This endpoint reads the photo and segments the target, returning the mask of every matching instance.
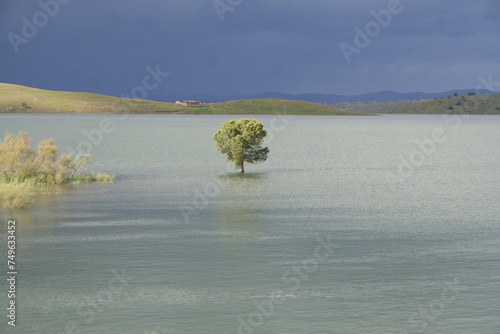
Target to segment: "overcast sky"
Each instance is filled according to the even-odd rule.
[[[198,94],[251,94],[263,92],[357,94],[386,90],[405,92],[421,91],[430,92],[475,88],[478,84],[478,76],[500,78],[500,1],[496,0],[341,0],[39,0],[0,0],[0,81],[47,89],[93,92],[117,96],[130,93],[134,87],[142,85],[148,66],[170,74],[161,78],[151,95]],[[153,87],[152,79],[146,83]]]

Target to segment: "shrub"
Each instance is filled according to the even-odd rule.
[[[95,175],[94,174],[92,181],[102,183],[112,183],[115,177],[107,174],[99,173]]]
[[[33,201],[36,192],[32,184],[26,183],[16,184],[9,183],[5,184],[0,184],[0,194],[1,206],[7,208],[21,208],[25,207]]]
[[[74,158],[67,154],[63,154],[57,157],[57,148],[53,143],[53,139],[48,139],[39,143],[36,151],[33,151],[30,146],[31,140],[25,132],[20,132],[16,137],[8,132],[5,136],[3,143],[0,143],[0,181],[5,183],[12,182],[19,182],[31,181],[37,184],[59,184],[71,182],[75,178],[86,174],[86,168],[90,163],[90,155],[79,155]]]
[[[67,154],[57,155],[57,148],[51,139],[44,140],[39,143],[36,152],[30,148],[31,138],[24,132],[20,132],[16,137],[8,132],[0,146],[0,191],[0,197],[3,201],[3,207],[22,207],[34,197],[30,194],[38,192],[54,192],[57,186],[69,183],[98,182],[109,183],[113,181],[114,176],[103,174],[94,174],[86,169],[90,162],[90,155],[78,155],[74,158]]]

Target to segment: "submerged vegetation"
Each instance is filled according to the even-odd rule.
[[[41,193],[54,193],[62,190],[63,185],[94,182],[109,183],[113,181],[114,176],[106,174],[94,174],[85,168],[90,164],[90,155],[79,155],[74,158],[66,153],[58,156],[57,147],[50,138],[39,142],[36,152],[30,148],[31,139],[25,132],[21,132],[16,136],[7,132],[0,146],[0,206],[8,208],[25,207],[33,201],[36,194]]]

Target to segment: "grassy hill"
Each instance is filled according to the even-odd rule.
[[[309,102],[293,100],[273,99],[258,99],[256,100],[238,100],[216,103],[211,103],[205,107],[198,107],[189,109],[192,113],[203,114],[244,114],[248,115],[253,114],[257,115],[272,114],[307,115],[361,115],[358,113]]]
[[[138,112],[149,113],[157,111],[176,112],[184,109],[184,107],[169,103],[150,101],[144,100],[119,98],[96,94],[86,93],[51,91],[10,84],[0,83],[0,112],[45,113],[115,113]]]
[[[277,99],[241,100],[216,103],[212,103],[202,107],[186,107],[171,103],[134,99],[120,98],[96,94],[54,91],[45,90],[10,84],[0,83],[0,113],[134,113],[151,114],[156,113],[195,114],[254,114],[258,115],[273,114],[318,115],[361,115],[358,113],[309,102]]]
[[[500,114],[500,94],[468,95],[471,93],[463,95],[449,96],[445,98],[440,98],[422,101],[402,101],[386,103],[378,103],[355,106],[347,109],[358,112],[379,113],[410,114],[489,114]]]

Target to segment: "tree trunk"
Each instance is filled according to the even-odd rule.
[[[242,160],[241,165],[241,173],[244,173],[244,163]]]

